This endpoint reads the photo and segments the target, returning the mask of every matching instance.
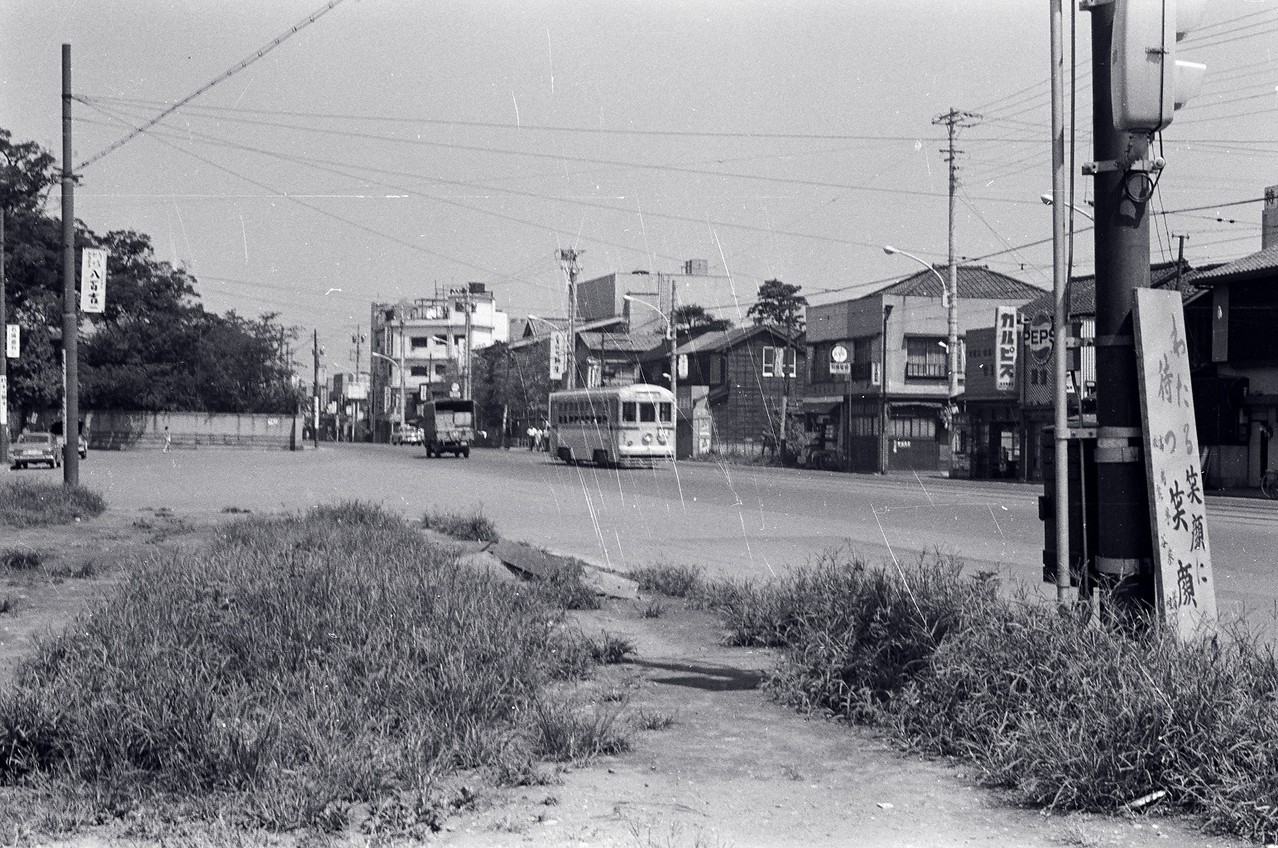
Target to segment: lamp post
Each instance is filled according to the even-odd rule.
[[[958,393],[959,352],[958,337],[957,285],[957,276],[947,282],[932,264],[913,254],[885,244],[882,248],[887,255],[903,255],[922,265],[935,275],[942,284],[947,300],[947,315],[948,407],[951,447],[951,455],[953,452],[954,437],[953,433]]]
[[[885,475],[888,468],[888,421],[887,404],[888,372],[887,363],[888,341],[887,335],[889,318],[893,308],[891,304],[883,304],[882,331],[882,349],[880,409],[880,424],[881,428],[880,449],[880,473]]]
[[[403,432],[405,424],[405,410],[406,404],[404,367],[403,362],[402,349],[400,359],[398,362],[392,357],[370,350],[368,354],[372,357],[385,360],[398,369],[399,375],[399,422],[401,433]]]
[[[642,305],[651,309],[661,317],[666,326],[666,337],[670,342],[669,368],[670,390],[675,397],[674,406],[674,422],[677,428],[679,409],[677,390],[677,356],[676,352],[677,342],[676,335],[671,317],[667,316],[659,307],[641,299],[628,295],[622,295],[625,301]],[[673,310],[673,297],[672,299],[672,312]]]

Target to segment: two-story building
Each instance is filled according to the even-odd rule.
[[[377,441],[388,439],[391,422],[416,417],[421,399],[430,397],[467,396],[472,353],[497,341],[508,341],[509,319],[497,307],[494,295],[481,283],[473,282],[450,290],[438,290],[431,296],[393,303],[373,303],[371,311],[370,354],[370,398]]]
[[[680,456],[697,456],[713,452],[748,455],[778,455],[784,443],[788,450],[796,453],[798,407],[806,386],[806,353],[802,336],[791,336],[776,327],[761,325],[706,332],[679,345],[676,352],[677,390],[681,424],[677,444]],[[653,359],[649,354],[650,371],[669,371],[668,358]]]
[[[810,441],[807,452],[810,464],[862,472],[897,470],[949,471],[951,465],[948,354],[948,308],[944,299],[943,268],[917,272],[869,295],[833,303],[809,306],[807,314],[808,387],[803,401]],[[965,362],[963,336],[971,329],[989,326],[996,307],[1017,306],[1041,294],[1042,289],[982,266],[964,265],[957,268],[957,310],[960,339],[960,370]]]

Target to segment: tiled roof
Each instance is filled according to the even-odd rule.
[[[661,334],[647,334],[633,335],[626,333],[602,332],[581,332],[579,338],[589,351],[598,351],[634,354],[645,353],[659,347],[666,342]]]
[[[1095,315],[1095,275],[1075,276],[1067,284],[1067,313],[1072,316]],[[1177,289],[1177,262],[1171,261],[1151,264],[1151,288]],[[1183,297],[1189,297],[1198,289],[1196,283],[1219,266],[1211,265],[1201,269],[1193,269],[1186,266],[1181,272],[1179,288]],[[1031,315],[1039,311],[1053,312],[1054,306],[1054,294],[1049,291],[1022,306],[1019,310],[1024,314]]]
[[[956,270],[957,291],[959,299],[1007,299],[1025,301],[1042,294],[1042,289],[983,266],[959,265]],[[949,273],[946,266],[936,267],[937,273],[922,270],[874,293],[886,295],[941,298],[943,293],[943,285],[937,274],[943,278]]]
[[[711,331],[703,334],[680,345],[677,352],[681,354],[693,354],[707,351],[726,350],[760,333],[770,334],[782,342],[787,341],[786,335],[778,329],[764,325],[735,327],[722,331]]]
[[[1226,278],[1242,277],[1257,274],[1278,272],[1278,244],[1217,267],[1200,275],[1199,280],[1206,284],[1214,283]]]

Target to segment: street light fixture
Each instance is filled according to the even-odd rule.
[[[397,361],[392,357],[370,350],[369,356],[385,360],[396,367],[399,373],[399,423],[402,434],[405,426],[406,408],[406,394],[404,365],[402,361]]]
[[[1093,213],[1086,210],[1073,204],[1065,203],[1064,205],[1075,212],[1092,221],[1095,222],[1095,217]],[[1039,196],[1043,204],[1049,206],[1054,206],[1054,200],[1051,194],[1045,193]]]
[[[952,285],[945,280],[932,264],[913,254],[885,244],[882,248],[887,255],[901,254],[924,266],[935,275],[942,284],[946,297],[948,331],[947,335],[948,387],[948,409],[951,447],[953,451],[954,439],[953,430],[954,418],[957,408],[959,359],[957,295],[957,280],[956,276]],[[955,269],[951,266],[952,275]]]
[[[671,393],[675,396],[674,409],[674,419],[677,426],[679,404],[677,394],[677,356],[676,351],[677,339],[672,319],[657,306],[647,301],[628,295],[622,295],[625,301],[642,305],[656,312],[662,319],[666,327],[666,337],[670,342],[669,379]]]

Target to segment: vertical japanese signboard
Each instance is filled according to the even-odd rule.
[[[555,380],[563,378],[566,371],[567,347],[567,334],[562,331],[554,331],[550,334],[549,353],[549,377]]]
[[[1015,387],[1015,378],[1018,341],[1017,312],[1013,307],[999,306],[996,310],[995,368],[996,386],[997,391],[1012,391]]]
[[[1182,305],[1179,292],[1136,289],[1134,317],[1140,391],[1144,424],[1143,442],[1154,547],[1156,597],[1164,620],[1184,640],[1213,634],[1216,624],[1216,604],[1204,499]]]
[[[105,304],[107,265],[107,250],[86,248],[82,252],[81,285],[81,295],[80,310],[85,313],[103,313]]]
[[[5,326],[5,356],[10,359],[15,359],[19,358],[20,352],[20,340],[21,334],[20,325],[14,324],[10,324]]]

